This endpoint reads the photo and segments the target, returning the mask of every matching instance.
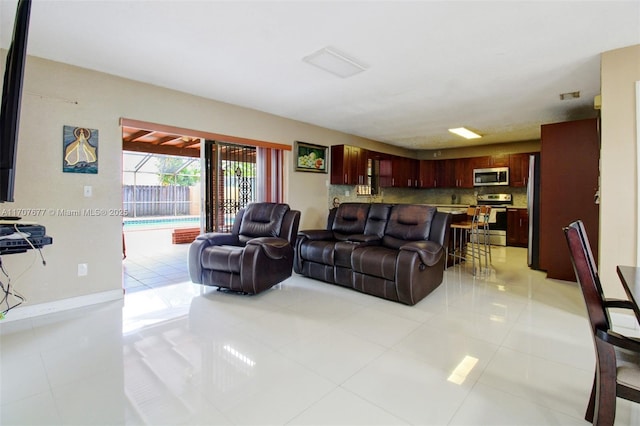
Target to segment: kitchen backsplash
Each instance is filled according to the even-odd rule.
[[[349,202],[399,203],[414,204],[447,205],[472,205],[476,203],[476,196],[480,194],[501,193],[512,193],[514,207],[527,207],[527,195],[526,188],[520,187],[490,187],[464,188],[430,189],[396,188],[382,188],[381,194],[373,196],[356,196],[356,187],[351,185],[329,185],[328,208],[332,207],[335,199],[338,203]]]

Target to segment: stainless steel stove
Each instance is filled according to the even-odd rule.
[[[490,244],[500,246],[507,246],[507,208],[512,205],[512,194],[499,193],[497,194],[484,194],[478,195],[476,200],[478,205],[491,205],[491,214],[489,220],[489,235]]]

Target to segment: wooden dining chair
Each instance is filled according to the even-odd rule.
[[[617,396],[635,402],[640,402],[640,339],[622,335],[612,329],[609,308],[633,309],[630,301],[605,298],[585,229],[582,221],[575,221],[564,229],[575,273],[583,295],[591,328],[596,357],[595,375],[590,398],[584,418],[595,425],[614,425]]]

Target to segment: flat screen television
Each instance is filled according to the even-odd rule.
[[[0,202],[14,201],[14,191],[16,159],[22,92],[23,79],[26,56],[28,32],[31,4],[31,0],[19,0],[17,7],[12,40],[7,55],[4,75],[0,115]]]

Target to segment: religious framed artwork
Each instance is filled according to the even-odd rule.
[[[98,129],[93,129],[64,125],[63,130],[63,172],[73,173],[98,174]]]

